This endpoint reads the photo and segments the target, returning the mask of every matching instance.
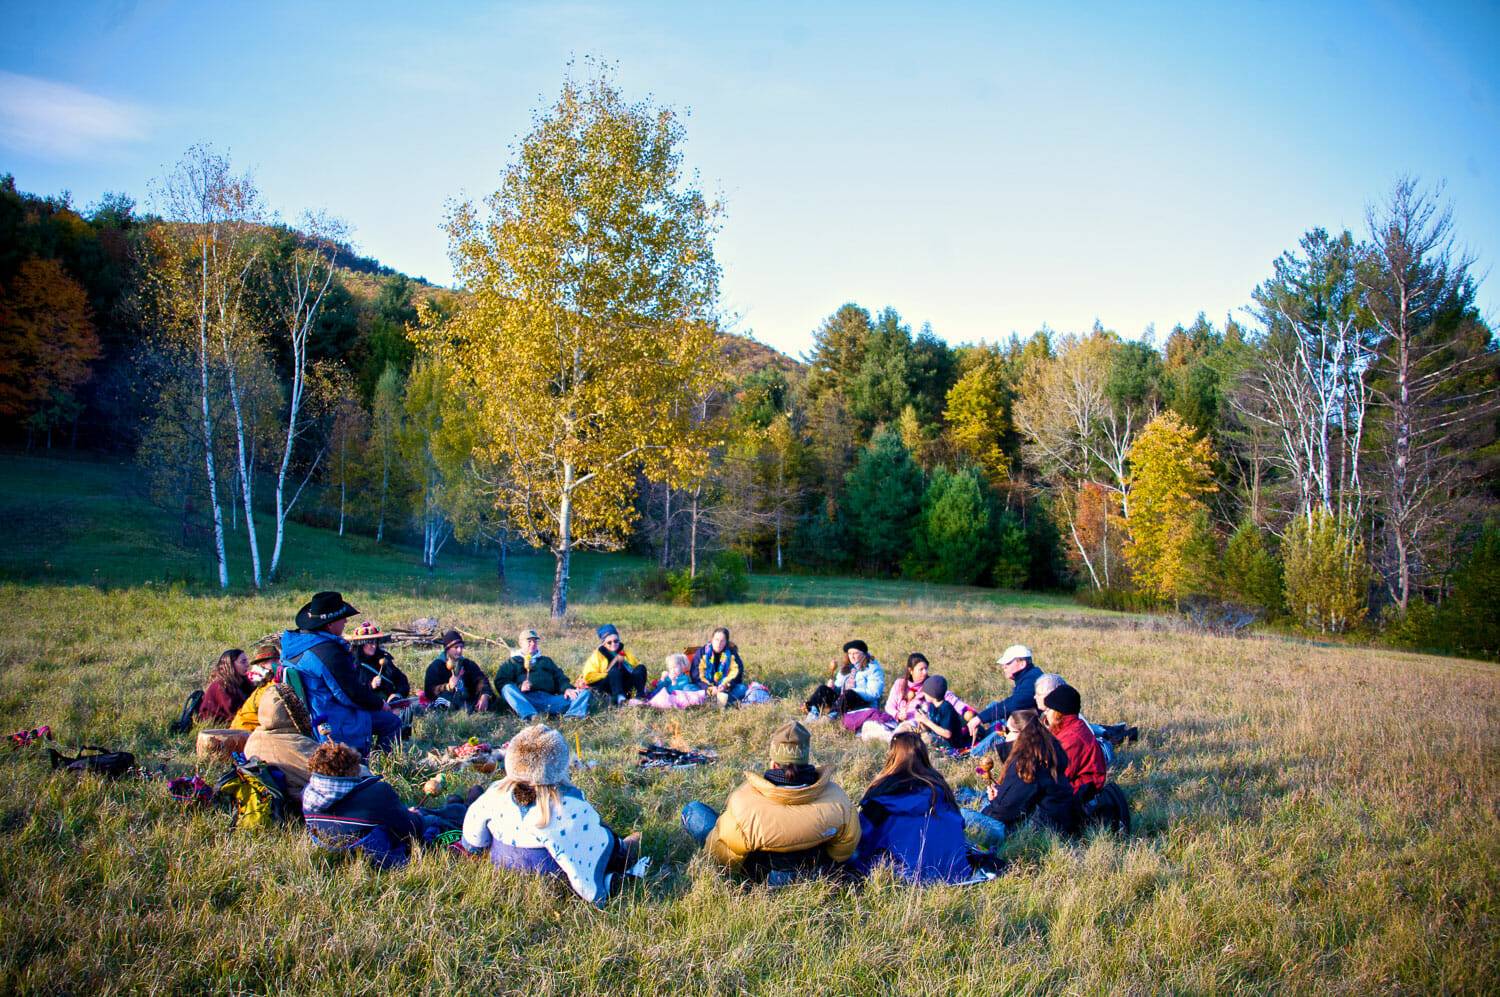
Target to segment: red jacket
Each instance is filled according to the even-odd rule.
[[[232,720],[247,696],[226,689],[220,680],[216,679],[209,683],[197,711],[199,719],[227,724]]]
[[[1107,763],[1101,747],[1089,726],[1076,715],[1064,717],[1061,724],[1053,732],[1067,753],[1068,763],[1065,775],[1076,793],[1090,795],[1104,786],[1107,779]]]

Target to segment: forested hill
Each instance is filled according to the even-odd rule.
[[[160,219],[141,212],[130,197],[111,193],[87,208],[75,206],[67,195],[52,197],[18,191],[13,176],[0,173],[0,290],[6,303],[25,297],[40,326],[59,317],[61,357],[45,370],[28,370],[25,358],[12,349],[5,352],[14,382],[0,392],[0,444],[64,445],[117,452],[135,451],[161,392],[156,389],[164,362],[142,294],[148,232]],[[424,301],[440,313],[452,313],[464,293],[399,271],[344,244],[324,245],[293,229],[267,226],[261,233],[269,267],[298,249],[314,249],[336,260],[336,271],[309,337],[308,360],[314,363],[337,363],[349,376],[363,404],[369,404],[382,371],[393,364],[404,376],[416,355],[405,333]],[[793,377],[797,362],[746,337],[726,336],[726,353],[735,379],[771,366]],[[272,357],[283,374],[289,362],[283,335],[266,335]],[[275,322],[268,288],[263,288],[262,315],[268,328]]]

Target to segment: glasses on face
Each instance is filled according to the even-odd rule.
[[[619,646],[621,642],[618,638],[611,637],[606,639],[604,642],[604,646]]]

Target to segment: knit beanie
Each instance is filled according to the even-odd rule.
[[[562,734],[546,725],[538,724],[523,729],[511,740],[504,753],[505,770],[507,775],[534,785],[557,785],[566,781],[570,755],[568,746]]]
[[[942,700],[947,695],[948,685],[945,677],[938,675],[933,675],[924,680],[921,688],[924,694],[938,700]]]
[[[773,763],[785,765],[810,764],[810,734],[800,722],[789,721],[778,729],[773,735],[770,742],[770,758]]]
[[[602,642],[607,636],[618,636],[619,632],[615,625],[611,624],[605,624],[598,627],[596,630],[597,639]]]
[[[1070,686],[1064,684],[1059,686],[1046,696],[1043,701],[1043,706],[1063,715],[1078,715],[1081,711],[1081,697],[1077,690]]]

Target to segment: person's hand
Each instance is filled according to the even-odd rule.
[[[567,688],[563,694],[565,699],[572,700],[581,694],[581,690],[577,688]]]
[[[371,679],[370,684],[370,688],[373,690],[378,690],[380,686],[380,679],[377,675],[377,677]]]
[[[532,686],[528,678],[519,685],[519,690],[524,693],[532,690]]]
[[[996,799],[998,795],[998,787],[992,784],[988,786],[986,791],[988,799],[992,801]]]
[[[482,694],[474,705],[477,712],[488,712],[490,704],[490,696],[487,694]]]
[[[982,722],[976,714],[969,719],[967,725],[972,736],[977,737],[982,726]]]

